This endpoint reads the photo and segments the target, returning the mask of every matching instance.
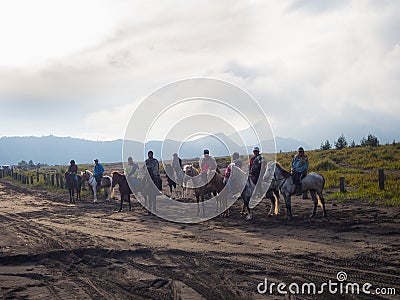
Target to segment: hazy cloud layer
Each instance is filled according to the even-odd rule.
[[[400,86],[400,2],[396,1],[251,1],[236,3],[229,1],[150,1],[143,2],[121,1],[107,1],[84,4],[80,2],[64,2],[62,11],[48,1],[35,2],[33,18],[14,5],[0,4],[1,17],[11,16],[0,22],[1,28],[6,28],[5,45],[0,52],[0,102],[3,120],[0,135],[38,135],[49,134],[97,139],[114,139],[122,137],[127,123],[138,102],[155,89],[172,81],[190,77],[207,76],[230,81],[247,91],[258,100],[270,119],[275,134],[303,140],[316,147],[325,139],[335,140],[341,133],[357,142],[371,131],[384,141],[399,140]],[[15,126],[4,126],[11,123]]]

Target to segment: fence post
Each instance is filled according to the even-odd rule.
[[[383,169],[379,169],[379,186],[380,190],[384,190],[384,179],[385,181],[384,175],[384,171]]]
[[[54,174],[51,174],[51,185],[54,186],[55,184],[55,178]]]
[[[343,193],[345,192],[345,179],[344,177],[340,177],[340,192]]]
[[[40,179],[39,175],[39,171],[36,171],[36,180],[38,183]]]
[[[60,176],[60,185],[61,189],[64,189],[64,177],[62,176]]]
[[[59,187],[59,180],[60,174],[58,173],[56,173],[56,186]]]
[[[33,176],[32,174],[30,177],[30,184],[33,185],[33,180],[34,182]]]

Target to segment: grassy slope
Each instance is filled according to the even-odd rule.
[[[380,204],[400,206],[400,144],[394,145],[386,145],[378,147],[363,147],[347,148],[340,150],[331,150],[323,151],[319,150],[307,152],[310,163],[310,172],[315,171],[320,173],[326,178],[326,188],[337,192],[340,177],[345,177],[346,189],[346,193],[335,192],[328,195],[328,199],[335,198],[345,200],[360,199]],[[291,158],[295,153],[279,153],[276,158],[285,167],[289,170],[290,166]],[[385,190],[380,192],[378,181],[378,169],[385,169]]]

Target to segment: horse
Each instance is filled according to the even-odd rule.
[[[204,182],[203,178],[200,177],[199,172],[193,165],[186,165],[184,171],[185,169],[185,179],[187,184],[190,178],[191,179],[193,183],[195,195],[198,206],[197,216],[201,215],[200,214],[200,200],[202,203],[203,213],[203,217],[205,217],[204,192],[205,193],[208,184]],[[188,185],[186,184],[186,189],[187,187],[188,189]]]
[[[183,171],[184,175],[182,179],[182,198],[186,199],[188,190],[189,188],[188,186],[188,182],[191,176],[190,176],[186,174],[190,174],[194,171],[191,170],[192,168],[196,170],[193,165],[189,164],[185,165],[184,164]]]
[[[264,180],[271,177],[273,175],[272,181],[275,181],[279,188],[285,200],[286,207],[287,213],[287,217],[289,220],[293,218],[291,208],[291,197],[295,192],[295,183],[294,185],[292,174],[284,169],[283,170],[282,166],[277,162],[272,161],[268,163],[266,172],[264,176]],[[322,175],[318,173],[312,172],[304,177],[302,180],[301,192],[310,191],[311,196],[314,204],[313,211],[309,218],[315,218],[317,208],[318,204],[322,206],[324,218],[327,215],[325,207],[325,203],[324,198],[322,194],[324,187],[325,183],[325,179]]]
[[[74,194],[74,190],[76,190],[76,200],[81,200],[81,193],[82,177],[79,175],[77,175],[77,179],[79,180],[75,180],[75,176],[74,174],[70,172],[67,172],[63,175],[65,176],[66,186],[69,192],[70,199],[70,203],[75,203]]]
[[[216,198],[216,212],[221,211],[222,211],[222,216],[225,216],[225,213],[227,209],[227,202],[226,193],[222,193],[225,187],[224,181],[224,177],[219,173],[217,172],[216,171],[214,175],[208,184],[208,187]]]
[[[88,181],[89,186],[94,196],[94,198],[93,202],[97,202],[97,182],[92,172],[88,170],[86,170],[82,172],[81,173],[83,183],[84,181]],[[110,201],[110,197],[114,197],[114,192],[112,186],[112,179],[111,177],[106,175],[102,177],[101,182],[100,188],[104,188],[105,190],[105,196],[107,201]]]
[[[233,165],[232,170],[232,174],[230,178],[233,182],[237,181],[245,183],[245,184],[241,193],[241,197],[243,200],[243,204],[242,209],[240,213],[247,215],[245,220],[251,220],[252,218],[251,210],[249,205],[256,186],[248,175],[248,174],[244,172],[239,168]],[[271,207],[268,216],[277,215],[279,211],[279,199],[280,197],[278,185],[274,182],[269,182],[270,184],[265,194],[265,198],[270,199],[271,203]],[[237,187],[235,187],[233,193],[238,193]],[[270,177],[266,177],[265,180],[266,180]],[[229,216],[229,210],[228,213]]]
[[[112,174],[112,188],[113,188],[117,185],[119,186],[119,190],[121,195],[120,209],[117,211],[121,213],[124,200],[125,199],[128,201],[129,205],[129,211],[131,211],[131,205],[130,196],[132,192],[129,186],[125,175],[121,174],[117,171],[113,171]]]
[[[141,179],[140,184],[140,189],[139,189],[145,200],[145,207],[148,208],[149,214],[152,213],[150,212],[156,213],[156,196],[160,194],[160,181],[159,183],[160,178],[157,178],[153,173],[151,169],[152,168],[147,168],[147,170],[145,169],[143,178]]]

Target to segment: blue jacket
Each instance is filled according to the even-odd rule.
[[[297,155],[295,155],[292,161],[292,170],[293,170],[298,173],[302,173],[308,170],[308,168],[309,164],[307,155],[302,155],[304,156],[300,157]]]
[[[100,175],[102,175],[104,172],[104,168],[99,162],[96,166],[95,164],[94,170],[94,174],[95,176]]]

